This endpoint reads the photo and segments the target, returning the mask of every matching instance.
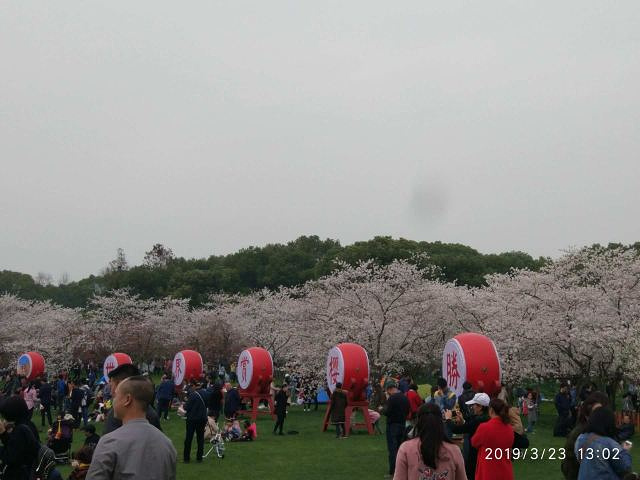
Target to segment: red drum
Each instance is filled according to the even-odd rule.
[[[103,373],[105,378],[108,378],[109,373],[120,365],[131,364],[133,363],[131,358],[128,354],[122,353],[113,353],[106,358],[103,367]]]
[[[328,386],[331,392],[334,391],[338,382],[342,382],[342,388],[348,391],[352,401],[360,401],[366,399],[366,387],[369,382],[369,361],[367,353],[365,349],[359,345],[351,343],[344,343],[330,349],[327,359],[326,377]]]
[[[261,394],[268,394],[270,385],[273,378],[273,362],[270,353],[265,349],[258,347],[252,347],[242,352],[239,357],[237,364],[236,372],[241,391],[242,393]]]
[[[485,336],[477,333],[462,333],[449,340],[445,346],[442,359],[442,368],[443,376],[447,381],[449,387],[459,396],[463,391],[463,382],[468,381],[476,392],[483,392],[491,396],[497,394],[501,387],[501,366],[497,351],[493,342]]]
[[[43,356],[37,352],[26,352],[19,357],[17,364],[17,371],[18,375],[25,376],[28,381],[32,380],[43,375],[45,371],[45,361]]]
[[[197,351],[191,350],[183,350],[175,355],[172,366],[172,371],[175,385],[179,385],[183,383],[183,381],[189,381],[193,379],[201,379],[203,376],[203,361],[201,356]]]

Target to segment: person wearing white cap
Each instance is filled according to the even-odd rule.
[[[466,422],[461,416],[456,416],[454,421],[453,413],[450,409],[445,411],[445,418],[450,431],[457,434],[464,434],[463,453],[467,478],[471,479],[475,478],[475,474],[478,450],[471,446],[470,439],[475,433],[479,425],[489,420],[488,409],[489,409],[490,399],[486,393],[478,393],[470,400],[466,402],[473,414]]]

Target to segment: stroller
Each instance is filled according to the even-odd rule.
[[[56,463],[61,464],[69,463],[71,459],[71,447],[73,440],[73,424],[74,420],[72,416],[68,414],[62,419],[60,417],[48,433],[47,445],[54,453]]]
[[[207,457],[215,450],[217,458],[224,458],[225,454],[225,441],[220,429],[215,421],[213,417],[209,417],[207,423],[205,431],[205,440],[208,440],[210,444],[210,449],[202,456],[205,458]]]

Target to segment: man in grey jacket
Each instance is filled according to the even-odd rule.
[[[101,437],[93,456],[86,480],[111,480],[121,478],[144,478],[148,480],[176,480],[176,451],[171,441],[160,431],[149,423],[146,417],[147,408],[153,400],[154,390],[152,383],[144,376],[132,376],[119,383],[114,395],[114,410],[116,418],[122,421],[123,425],[114,431]]]

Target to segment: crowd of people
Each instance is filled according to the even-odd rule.
[[[386,433],[389,458],[389,479],[406,480],[419,478],[459,480],[514,479],[512,459],[522,457],[523,451],[529,448],[529,435],[534,433],[539,416],[541,396],[539,391],[518,389],[512,396],[504,384],[494,399],[482,392],[475,392],[469,383],[464,383],[462,394],[458,396],[448,386],[446,380],[440,378],[423,401],[418,393],[417,387],[408,376],[399,380],[392,379],[385,384],[387,400],[381,411],[386,417]],[[574,403],[571,399],[571,389],[564,384],[553,401],[558,413],[554,429],[554,435],[566,437],[565,445],[560,456],[562,473],[567,480],[632,480],[639,477],[631,471],[630,439],[634,433],[632,412],[623,408],[622,421],[618,425],[607,394],[595,390],[593,385],[587,386],[576,393]]]
[[[225,441],[252,442],[258,438],[257,423],[240,419],[244,405],[237,387],[229,383],[230,375],[221,369],[177,387],[167,372],[157,386],[136,365],[124,364],[110,371],[107,382],[99,380],[95,366],[88,365],[62,373],[54,378],[29,381],[8,371],[4,377],[0,402],[0,460],[2,464],[2,479],[32,480],[36,463],[50,454],[54,460],[69,459],[73,468],[68,478],[72,480],[118,478],[122,472],[151,472],[158,478],[175,479],[177,452],[171,441],[162,431],[162,422],[170,418],[173,409],[186,420],[182,462],[190,463],[194,436],[197,462],[203,462],[205,441],[216,434]],[[529,447],[529,436],[535,434],[542,398],[540,391],[519,388],[512,396],[505,385],[493,398],[465,383],[459,396],[440,378],[423,399],[414,380],[406,376],[373,383],[367,387],[368,415],[376,432],[381,433],[380,419],[384,417],[389,470],[387,477],[400,480],[437,478],[441,480],[513,479],[513,452]],[[617,423],[608,395],[589,385],[579,390],[564,384],[553,400],[557,413],[553,435],[567,437],[560,469],[567,480],[632,479],[630,450],[634,433],[634,398],[629,394],[624,396],[622,421]],[[318,407],[319,386],[300,376],[286,375],[282,384],[271,383],[275,435],[283,435],[286,416],[292,404],[300,405],[305,412]],[[349,394],[339,382],[329,396],[328,415],[339,440],[348,438],[346,414]],[[82,447],[70,455],[74,432],[80,431],[85,436]],[[48,427],[46,439],[41,442],[34,414],[40,412],[40,428]],[[53,462],[52,469],[37,478],[62,479]],[[614,452],[605,458],[593,452]]]

